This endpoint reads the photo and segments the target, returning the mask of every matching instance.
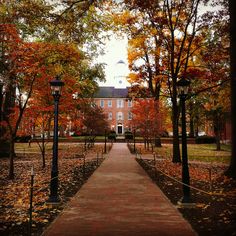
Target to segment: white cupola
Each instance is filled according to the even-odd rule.
[[[115,73],[114,80],[114,87],[117,88],[125,88],[130,86],[130,84],[127,80],[126,78],[128,74],[128,68],[126,64],[123,60],[120,60],[116,63],[115,68],[114,75]]]

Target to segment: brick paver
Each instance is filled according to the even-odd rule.
[[[107,158],[102,164],[82,187],[64,210],[42,235],[46,236],[50,236],[54,235],[59,236],[75,235],[82,236],[153,236],[175,235],[188,236],[196,235],[188,222],[184,220],[182,216],[161,191],[152,181],[145,172],[134,159],[134,156],[130,154],[126,144],[122,143],[115,143]]]

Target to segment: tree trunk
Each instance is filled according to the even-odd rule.
[[[5,94],[5,96],[4,103],[2,99],[1,106],[2,106],[1,119],[2,121],[6,121],[6,119],[10,114],[14,106],[15,100],[15,90],[12,84],[9,84]],[[8,135],[7,134],[8,130],[3,126],[1,124],[0,137],[0,156],[10,156],[11,148],[10,139]],[[12,81],[12,80],[13,79],[9,80]]]
[[[190,114],[190,130],[189,137],[193,138],[194,136],[194,123],[193,118]]]
[[[236,1],[234,0],[229,0],[230,21],[230,66],[231,86],[231,137],[231,141],[232,145],[231,150],[231,160],[230,165],[225,174],[226,175],[235,179],[236,179],[236,111],[236,60],[236,23],[235,25],[236,19]]]
[[[220,140],[221,138],[221,134],[220,119],[219,121],[220,117],[220,116],[217,111],[216,112],[213,119],[214,119],[214,130],[216,141],[216,150],[219,151],[221,150]]]
[[[1,86],[0,95],[0,157],[8,157],[9,155],[10,149],[10,145],[9,140],[8,140],[3,136],[6,134],[6,130],[4,126],[2,125],[3,117],[3,93],[2,88]]]
[[[44,169],[46,165],[45,162],[45,136],[43,132],[42,141],[42,168]]]
[[[219,151],[221,150],[220,135],[219,132],[217,132],[216,139],[216,150]]]
[[[178,111],[177,102],[175,103],[173,103],[172,114],[172,119],[173,135],[173,153],[172,162],[175,163],[180,163],[181,161],[180,155],[179,140],[178,123],[178,116],[179,118]]]
[[[11,137],[10,143],[10,147],[9,162],[9,179],[12,179],[10,180],[14,179],[14,158],[15,154],[14,149],[15,141],[13,137]]]
[[[10,143],[8,139],[6,138],[2,138],[1,136],[0,141],[0,157],[9,157],[10,151]],[[1,130],[0,132],[4,133],[5,131],[4,132],[2,128],[4,127],[2,127],[0,128]]]
[[[158,118],[159,118],[159,97],[158,95],[158,100],[155,100],[156,117],[156,121],[155,134],[154,141],[155,147],[159,147],[163,146],[161,144],[161,139],[159,135],[160,135],[160,122]]]
[[[198,116],[196,117],[195,128],[195,137],[198,137],[199,130],[199,126],[198,123],[199,125],[198,120]]]
[[[42,156],[42,168],[44,169],[46,165],[45,164],[45,144],[46,146],[45,141],[45,132],[44,121],[42,124],[42,138],[41,140],[42,142],[40,146],[40,141],[37,142],[39,147],[40,147],[41,152]]]
[[[154,141],[155,147],[162,147],[161,140],[161,138],[159,137],[155,137]]]
[[[49,121],[46,122],[48,122],[47,126],[48,128],[47,135],[47,139],[50,139],[51,123],[52,118],[51,120],[51,118],[47,120]]]

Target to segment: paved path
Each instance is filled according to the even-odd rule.
[[[134,156],[129,153],[127,146],[123,143],[115,143],[107,158],[83,186],[60,215],[43,234],[45,236],[65,236],[69,235],[84,236],[159,236],[171,235],[188,236],[196,235],[189,224],[183,218],[176,208],[170,202],[160,190],[152,181],[145,172],[134,159]]]

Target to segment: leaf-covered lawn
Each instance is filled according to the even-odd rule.
[[[65,144],[60,144],[59,149],[59,156],[58,160],[59,170],[59,192],[62,205],[56,209],[51,209],[49,205],[45,204],[49,197],[49,189],[51,173],[51,162],[52,156],[50,148],[46,156],[46,167],[42,170],[42,158],[35,144],[30,147],[25,144],[19,144],[16,149],[18,153],[24,148],[25,152],[19,153],[15,159],[15,180],[7,180],[9,163],[7,158],[0,159],[1,170],[0,177],[0,232],[11,235],[11,231],[15,231],[21,226],[27,229],[26,224],[28,224],[29,216],[29,203],[30,182],[31,178],[30,176],[32,165],[34,168],[34,185],[33,208],[33,228],[38,224],[47,224],[52,217],[61,211],[63,204],[69,199],[71,190],[74,185],[79,185],[78,181],[83,181],[83,177],[79,176],[79,168],[82,168],[83,160],[75,157],[75,154],[81,154],[84,148],[82,144]],[[87,155],[96,157],[96,152],[101,153],[103,146],[101,145],[95,145],[92,149],[88,151]],[[29,152],[31,150],[37,151],[39,153]],[[97,163],[95,159],[93,163]]]
[[[235,198],[236,200],[236,181],[225,176],[224,173],[229,163],[231,153],[229,145],[222,145],[222,151],[216,151],[216,146],[213,144],[188,144],[189,170],[191,190],[190,189],[193,202],[197,204],[192,208],[180,208],[179,210],[190,223],[196,232],[200,235],[218,236],[225,235],[236,235],[235,215],[236,209]],[[146,150],[142,144],[137,144],[138,151],[142,153],[140,159],[140,155],[137,155],[138,161],[170,200],[174,204],[178,206],[177,203],[183,196],[182,173],[182,163],[172,163],[172,144],[162,144],[162,147]],[[154,159],[153,150],[156,154],[156,162]],[[156,170],[152,167],[156,165]]]
[[[236,200],[236,181],[226,177],[222,174],[227,169],[225,165],[207,163],[196,162],[189,164],[190,179],[191,191],[190,189],[192,200],[196,205],[192,208],[179,208],[179,210],[192,226],[198,235],[218,236],[225,235],[235,235],[236,231],[235,219],[236,209],[235,198]],[[150,155],[143,154],[141,159],[137,159],[153,180],[161,189],[174,205],[178,206],[177,202],[183,197],[182,172],[182,168],[181,164],[173,164],[170,159],[162,159],[156,160],[156,170],[151,166],[154,166],[154,160],[150,159]]]

